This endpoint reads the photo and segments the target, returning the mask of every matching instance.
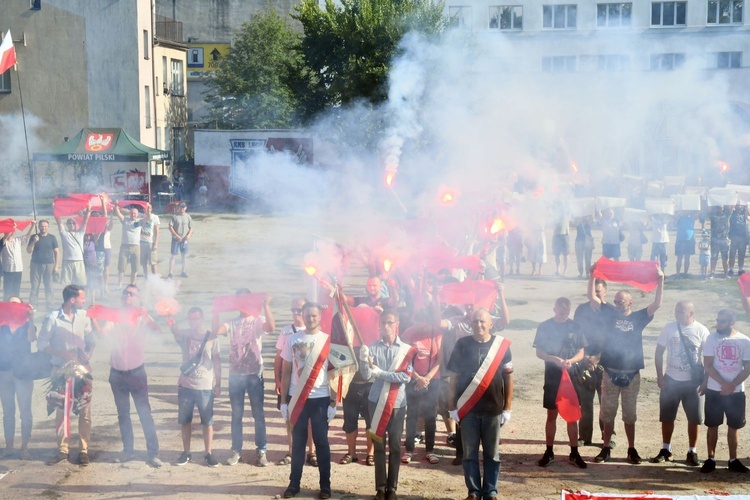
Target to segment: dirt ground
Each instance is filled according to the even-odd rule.
[[[202,430],[195,424],[193,440],[194,462],[183,467],[171,465],[182,451],[177,416],[177,386],[179,351],[167,329],[153,340],[147,360],[152,406],[165,467],[156,470],[145,465],[145,444],[135,411],[133,417],[139,459],[125,464],[113,463],[121,448],[116,412],[108,382],[108,352],[106,339],[101,340],[94,354],[93,430],[90,453],[93,464],[85,469],[69,462],[47,467],[44,461],[54,453],[53,417],[46,417],[44,381],[36,381],[34,400],[35,422],[31,447],[32,461],[1,460],[0,498],[48,497],[53,498],[138,498],[150,496],[168,498],[228,497],[273,498],[281,494],[288,483],[289,466],[260,468],[242,463],[234,467],[206,468],[202,460]],[[552,316],[552,303],[557,296],[569,296],[575,305],[584,301],[586,282],[576,278],[574,259],[565,278],[552,278],[553,264],[546,263],[546,276],[532,278],[527,263],[524,276],[508,278],[506,287],[512,323],[505,334],[512,342],[516,388],[512,421],[503,429],[500,498],[559,498],[562,487],[597,492],[658,492],[668,494],[750,493],[747,479],[721,469],[707,476],[681,463],[629,465],[624,461],[626,446],[622,424],[617,421],[617,446],[610,464],[593,464],[583,471],[568,464],[564,432],[558,432],[557,462],[544,470],[535,465],[544,450],[544,411],[542,407],[543,362],[537,359],[531,346],[536,324]],[[202,214],[196,216],[187,279],[180,280],[178,298],[185,308],[196,304],[209,310],[213,295],[228,293],[241,286],[273,294],[272,306],[279,327],[290,323],[289,299],[307,292],[306,278],[302,271],[302,256],[311,249],[312,233],[343,239],[347,224],[316,225],[314,231],[296,218]],[[710,328],[719,307],[741,309],[735,280],[669,280],[666,284],[663,306],[645,333],[646,362],[639,401],[636,445],[643,458],[657,454],[661,441],[653,354],[658,331],[671,318],[675,302],[688,297],[696,303],[696,317]],[[401,498],[463,499],[466,495],[461,467],[450,464],[454,451],[446,446],[444,427],[439,421],[438,447],[440,465],[428,465],[419,446],[415,462],[402,466],[398,492]],[[346,451],[340,411],[331,428],[333,498],[371,498],[374,492],[374,469],[363,464],[338,465],[338,460]],[[265,410],[269,437],[269,459],[274,462],[283,456],[286,449],[283,424],[275,405],[271,372],[267,368]],[[223,462],[230,454],[230,409],[226,388],[226,352],[223,391],[216,404],[214,454]],[[683,414],[679,415],[672,447],[676,457],[683,460],[688,448]],[[300,498],[314,498],[317,494],[317,470],[305,467]],[[255,457],[249,408],[245,420],[245,458],[250,460]],[[160,271],[166,275],[168,242],[165,219],[160,244]],[[276,333],[264,340],[266,368],[272,365]],[[720,469],[726,465],[727,449],[722,427],[717,454]],[[747,431],[742,431],[739,457],[744,460],[750,452]],[[585,459],[591,462],[599,450],[600,442],[580,450]],[[347,289],[356,291],[365,283],[361,269]],[[634,294],[636,307],[645,307],[653,297]],[[705,429],[700,430],[699,455],[705,457]],[[745,316],[740,314],[739,331],[750,331]],[[113,247],[119,247],[119,223],[113,230]],[[23,296],[28,294],[28,272],[24,272]],[[364,437],[360,437],[360,457],[364,459]],[[74,438],[71,459],[77,453]],[[110,286],[117,286],[114,271]],[[668,271],[674,273],[673,259]]]

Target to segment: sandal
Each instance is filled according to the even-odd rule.
[[[375,464],[375,462],[374,455],[367,455],[366,460],[365,462],[367,466],[374,466]]]
[[[351,455],[347,453],[340,459],[339,464],[346,465],[346,464],[357,463],[358,461],[358,457],[354,456]]]
[[[435,454],[431,452],[427,453],[425,457],[427,461],[431,464],[438,464],[439,462],[439,457]]]
[[[288,452],[284,457],[278,461],[277,461],[276,465],[282,466],[285,465],[290,465],[292,460],[291,456]]]
[[[314,467],[318,467],[318,462],[317,457],[315,453],[309,453],[307,456],[307,464]]]

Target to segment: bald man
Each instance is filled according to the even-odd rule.
[[[700,466],[696,448],[700,424],[703,422],[703,402],[698,390],[705,379],[695,380],[693,376],[693,366],[702,366],[702,354],[704,345],[709,333],[706,327],[694,319],[694,307],[692,302],[684,300],[677,303],[674,310],[675,321],[666,324],[658,337],[655,355],[655,363],[658,385],[660,389],[660,418],[663,442],[662,449],[650,462],[659,463],[672,460],[671,439],[679,407],[681,403],[687,419],[688,441],[689,447],[686,458],[687,466]],[[664,355],[666,351],[667,356],[666,371],[664,365]]]
[[[640,370],[644,368],[643,339],[643,330],[652,320],[662,301],[664,273],[658,268],[658,283],[653,302],[646,308],[634,311],[632,296],[628,291],[619,291],[614,297],[614,306],[603,303],[600,297],[596,295],[594,283],[594,264],[588,284],[588,297],[592,307],[601,315],[603,332],[600,363],[604,370],[602,381],[602,396],[600,408],[600,418],[604,422],[603,441],[603,448],[595,458],[596,463],[610,461],[611,449],[610,441],[618,408],[618,400],[622,399],[622,418],[628,442],[627,461],[632,464],[640,464],[642,460],[634,446],[635,436],[636,406],[640,385]]]

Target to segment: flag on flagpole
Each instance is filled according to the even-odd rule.
[[[329,386],[337,393],[337,404],[346,396],[350,383],[358,369],[358,365],[353,347],[354,335],[353,319],[347,313],[347,309],[342,302],[346,299],[336,284],[333,308],[333,315],[331,324],[329,360]]]
[[[15,50],[11,36],[10,30],[8,30],[0,45],[0,74],[2,74],[17,63]]]

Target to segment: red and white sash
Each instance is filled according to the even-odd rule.
[[[493,340],[487,355],[472,379],[470,383],[458,399],[457,407],[459,419],[462,419],[474,406],[481,398],[489,386],[495,375],[511,343],[507,338],[496,336]]]
[[[381,441],[385,433],[393,411],[396,399],[398,395],[400,383],[385,382],[382,388],[373,414],[371,420],[371,426],[367,433],[375,440]],[[416,350],[416,349],[408,344],[400,342],[399,349],[391,365],[387,371],[394,372],[406,372]]]
[[[317,378],[328,357],[330,346],[327,334],[322,335],[317,335],[313,346],[306,359],[304,368],[297,381],[289,403],[289,421],[292,426],[296,423]]]

